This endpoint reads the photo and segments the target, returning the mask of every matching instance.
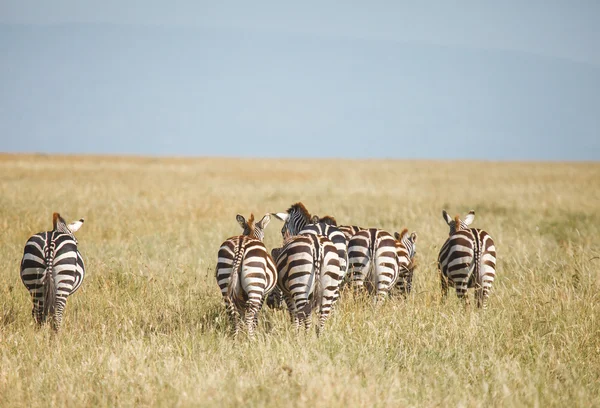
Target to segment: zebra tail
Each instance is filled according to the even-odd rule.
[[[318,241],[313,238],[313,267],[312,272],[309,278],[308,285],[309,294],[312,287],[313,298],[312,302],[307,302],[307,306],[310,305],[314,305],[316,301],[317,294],[315,290],[317,288],[313,288],[313,283],[316,278],[317,274],[320,274],[321,256],[320,257],[322,248]],[[317,283],[318,281],[321,279],[317,279]]]
[[[46,268],[42,279],[43,289],[43,300],[44,298],[43,312],[44,318],[54,313],[56,297],[56,285],[55,280],[53,274],[53,267],[51,262]]]
[[[483,278],[481,264],[482,255],[481,252],[481,243],[479,239],[479,235],[476,233],[474,233],[474,241],[475,245],[474,252],[474,270],[476,281],[478,291],[483,291]]]
[[[243,258],[245,247],[246,246],[242,243],[239,248],[235,255],[232,267],[232,271],[227,292],[227,296],[232,302],[237,291],[237,287],[239,282],[239,270],[241,267],[241,262]]]

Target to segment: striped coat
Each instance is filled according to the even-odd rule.
[[[440,250],[438,258],[438,268],[441,280],[442,296],[447,296],[448,286],[454,287],[458,297],[468,302],[467,293],[467,288],[475,288],[475,296],[478,307],[487,307],[487,302],[492,285],[495,278],[496,254],[495,244],[491,236],[484,230],[468,227],[473,222],[475,214],[472,210],[462,221],[457,214],[453,220],[444,209],[443,216],[450,229],[449,236]]]
[[[275,288],[277,277],[276,267],[273,260],[262,242],[264,231],[270,219],[269,215],[265,215],[261,221],[255,224],[253,214],[247,222],[242,216],[238,215],[237,220],[246,235],[230,237],[222,243],[219,249],[216,271],[216,279],[220,289],[233,325],[234,337],[238,334],[242,313],[249,336],[253,336],[257,324],[258,314],[265,298]]]
[[[416,244],[417,234],[414,232],[408,235],[408,229],[404,229],[401,233],[395,233],[394,236],[396,240],[396,250],[398,266],[398,278],[395,286],[402,295],[406,296],[411,293],[413,276],[416,265],[414,259],[416,252]]]
[[[398,276],[397,244],[395,238],[389,233],[383,230],[373,228],[359,231],[351,238],[348,246],[349,264],[351,271],[352,284],[356,288],[366,287],[368,292],[376,294],[378,299],[385,299],[387,295],[397,280]]]
[[[20,275],[23,283],[30,293],[33,301],[32,315],[38,325],[45,323],[49,317],[54,330],[58,331],[61,327],[64,310],[66,305],[67,297],[76,292],[83,280],[85,273],[85,269],[83,259],[78,249],[78,243],[73,234],[83,226],[84,218],[68,225],[58,213],[53,213],[53,230],[36,234],[30,237],[26,243],[20,269]]]
[[[272,254],[276,261],[278,273],[278,287],[282,294],[289,311],[294,326],[298,329],[301,324],[309,331],[311,324],[311,314],[313,309],[318,309],[319,315],[319,323],[317,327],[317,334],[321,333],[329,316],[338,291],[341,278],[337,249],[327,237],[311,235],[295,235],[284,241],[284,247],[273,249]]]

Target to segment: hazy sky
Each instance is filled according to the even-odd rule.
[[[277,156],[600,160],[600,2],[509,1],[503,2],[320,2],[269,2],[119,1],[89,2],[60,0],[51,2],[0,1],[0,151],[177,155]]]

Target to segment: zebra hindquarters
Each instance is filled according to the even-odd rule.
[[[365,231],[360,231],[351,238],[348,244],[348,267],[351,271],[351,275],[352,285],[355,290],[359,290],[363,289],[365,281],[369,272],[371,265],[370,236],[368,231],[364,230]]]
[[[481,251],[480,259],[478,259],[478,286],[476,291],[477,307],[486,309],[489,295],[495,277],[496,255],[495,245],[491,236],[484,231],[479,231]]]
[[[338,252],[336,248],[328,243],[323,243],[323,256],[319,273],[319,282],[318,289],[320,293],[316,294],[319,298],[319,322],[317,326],[317,336],[323,332],[325,324],[329,317],[333,306],[339,296],[340,285],[343,279]]]
[[[389,292],[398,279],[398,267],[395,241],[392,236],[385,236],[379,240],[379,241],[374,249],[374,264],[373,277],[374,291],[376,295],[376,302],[385,300]]]
[[[254,249],[250,249],[246,254],[242,263],[242,267],[240,277],[241,283],[240,287],[242,292],[240,295],[247,298],[244,307],[244,320],[250,337],[254,336],[255,318],[260,310],[265,296],[265,290],[267,287],[267,266],[262,257],[253,254]]]

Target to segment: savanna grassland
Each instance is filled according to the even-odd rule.
[[[0,159],[0,406],[331,406],[600,406],[600,163],[487,163],[483,162],[170,159],[4,155]],[[393,298],[377,308],[368,300],[345,293],[321,338],[314,334],[295,336],[285,311],[263,310],[256,340],[232,340],[224,307],[214,278],[217,248],[224,239],[240,232],[234,216],[282,211],[300,199],[312,213],[334,215],[341,224],[376,226],[396,232],[406,227],[417,232],[418,267],[410,298]],[[18,275],[24,243],[31,234],[51,228],[52,212],[57,210],[69,221],[85,216],[86,222],[77,235],[86,266],[86,277],[80,290],[68,299],[62,331],[55,337],[48,326],[38,330],[33,323],[30,298]],[[444,207],[452,214],[476,210],[475,227],[486,229],[495,239],[498,252],[497,276],[486,312],[461,306],[454,293],[442,304],[436,267],[437,253],[448,232],[440,212]],[[264,243],[270,248],[280,243],[281,222],[273,218]]]

